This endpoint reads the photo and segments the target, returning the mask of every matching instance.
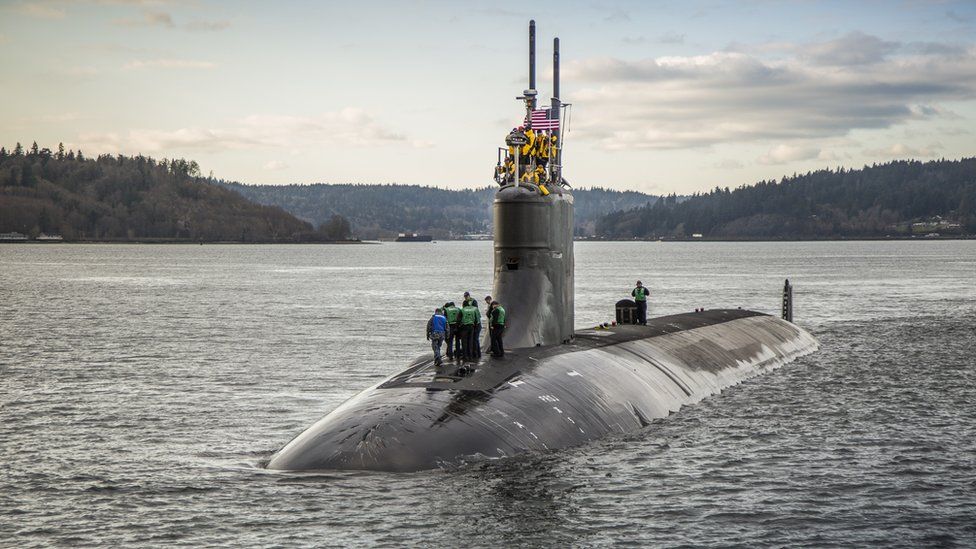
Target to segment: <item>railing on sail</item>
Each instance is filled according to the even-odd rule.
[[[519,187],[523,174],[522,147],[529,143],[529,136],[524,132],[533,130],[533,115],[536,111],[538,93],[536,89],[535,56],[535,23],[533,19],[529,25],[529,86],[516,100],[524,101],[526,112],[524,124],[507,135],[505,141],[508,148],[499,148],[497,152],[495,179],[501,185],[512,183]],[[543,130],[550,134],[533,132],[534,139],[544,140],[537,147],[547,147],[543,155],[545,167],[539,179],[540,191],[548,195],[544,183],[563,185],[565,181],[562,176],[562,163],[564,132],[560,126],[560,122],[563,118],[562,110],[570,105],[563,104],[559,97],[559,37],[553,39],[553,94],[545,116],[547,123]],[[529,157],[525,162],[529,181],[538,172],[541,164],[535,157]]]

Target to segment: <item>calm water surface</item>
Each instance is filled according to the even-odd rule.
[[[796,284],[796,320],[822,341],[822,351],[659,421],[637,434],[552,454],[476,464],[457,470],[407,474],[289,474],[262,470],[259,465],[288,440],[354,393],[393,373],[427,348],[422,334],[429,309],[469,290],[478,297],[491,290],[490,242],[341,246],[0,245],[0,546],[453,546],[927,546],[976,546],[976,242],[725,243],[578,243],[577,249],[577,326],[593,325],[612,318],[612,306],[640,277],[652,291],[651,315],[730,306],[776,312],[783,277]]]

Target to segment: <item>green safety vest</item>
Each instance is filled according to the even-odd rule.
[[[477,324],[477,318],[479,315],[478,309],[472,306],[466,306],[461,309],[461,325],[473,325]]]
[[[634,289],[636,293],[635,295],[636,301],[646,301],[647,291],[645,287],[638,287]]]
[[[504,308],[500,305],[493,308],[496,312],[497,310],[495,324],[498,325],[504,325],[506,318],[506,312]]]
[[[445,308],[446,317],[449,324],[455,324],[458,320],[459,315],[461,311],[456,307],[451,307]]]

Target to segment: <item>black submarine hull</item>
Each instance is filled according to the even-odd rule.
[[[571,343],[514,350],[503,359],[486,358],[473,364],[473,374],[451,377],[454,367],[435,369],[431,355],[420,357],[405,370],[356,395],[299,435],[273,456],[266,467],[278,470],[350,470],[411,471],[457,466],[469,461],[499,458],[577,446],[614,433],[631,433],[687,405],[816,350],[819,345],[809,333],[789,322],[765,314],[736,309],[681,314],[648,320],[648,326],[626,326],[578,331]]]

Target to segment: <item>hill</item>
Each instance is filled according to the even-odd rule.
[[[257,203],[278,206],[300,218],[317,225],[337,214],[350,220],[356,235],[362,238],[383,238],[406,232],[430,234],[438,238],[450,238],[473,233],[492,233],[491,205],[496,188],[490,187],[474,190],[450,190],[415,185],[375,184],[245,185],[237,183],[218,182]],[[592,234],[597,220],[609,212],[655,202],[657,197],[633,191],[622,192],[599,188],[574,190],[577,234]]]
[[[705,238],[728,239],[756,239],[843,238],[905,236],[922,233],[937,234],[976,234],[976,157],[958,160],[918,161],[897,161],[856,170],[822,170],[730,190],[717,188],[707,194],[697,194],[681,202],[670,196],[654,204],[611,213],[596,223],[596,235],[605,238],[687,238],[697,233]]]
[[[67,240],[166,240],[280,242],[324,239],[323,234],[314,231],[311,225],[276,207],[254,204],[236,193],[211,184],[199,176],[197,163],[191,161],[103,155],[95,159],[86,159],[82,152],[64,151],[63,146],[56,152],[34,146],[25,152],[19,143],[11,153],[0,147],[0,232],[19,232],[33,236],[43,233],[59,233]]]

